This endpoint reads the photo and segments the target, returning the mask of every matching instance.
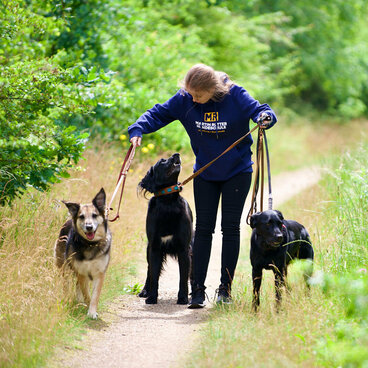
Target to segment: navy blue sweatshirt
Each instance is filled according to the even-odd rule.
[[[152,108],[148,110],[133,124],[128,129],[130,138],[153,132],[178,119],[187,131],[196,160],[194,167],[194,172],[199,169],[218,156],[233,143],[249,131],[249,120],[257,121],[261,113],[264,112],[271,116],[271,127],[278,120],[269,105],[260,103],[251,97],[245,89],[234,84],[228,93],[219,103],[211,100],[204,104],[194,103],[190,94],[182,90],[178,91],[175,95],[163,104],[157,104]],[[253,140],[250,134],[240,143],[220,158],[202,173],[200,175],[204,180],[219,181],[226,180],[241,172],[252,172],[251,147]]]

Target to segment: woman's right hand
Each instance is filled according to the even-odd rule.
[[[133,136],[130,140],[131,144],[135,147],[139,146],[141,145],[142,137],[136,136],[134,138]]]

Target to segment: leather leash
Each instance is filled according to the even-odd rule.
[[[261,127],[257,124],[256,126],[247,133],[241,137],[236,141],[232,144],[224,151],[221,154],[211,161],[194,173],[189,177],[182,182],[180,182],[174,186],[170,187],[165,188],[156,193],[155,194],[156,198],[158,196],[167,195],[176,192],[180,192],[183,188],[183,186],[200,174],[210,166],[217,160],[233,148],[249,135],[254,131],[259,128]],[[176,190],[171,190],[175,186]]]
[[[223,152],[218,156],[214,159],[201,168],[181,183],[178,183],[179,186],[182,187],[197,176],[199,175],[205,170],[222,156],[228,152],[254,131],[259,128],[259,125],[257,125],[247,133],[232,144]]]
[[[246,221],[249,226],[250,217],[253,213],[257,212],[257,196],[260,186],[260,211],[263,211],[264,180],[264,146],[266,151],[268,178],[269,195],[268,202],[268,209],[272,211],[273,204],[273,200],[271,182],[271,175],[269,153],[267,140],[266,133],[263,128],[260,128],[258,133],[257,146],[256,167],[254,177],[255,175],[251,200],[251,204],[250,209],[248,213]]]
[[[116,186],[108,206],[106,207],[105,214],[106,219],[108,219],[109,211],[112,210],[111,206],[120,186],[122,184],[119,202],[116,216],[111,220],[107,220],[111,222],[112,222],[116,221],[119,217],[119,212],[123,194],[125,183],[127,173],[134,157],[135,152],[135,148],[132,143],[126,155],[119,174]]]

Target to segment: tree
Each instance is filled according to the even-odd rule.
[[[46,56],[50,46],[49,39],[60,33],[66,22],[50,14],[53,2],[42,2],[44,6],[38,1],[31,2],[8,0],[1,9],[2,22],[0,28],[0,61],[1,65],[0,72],[0,204],[10,203],[18,195],[22,194],[29,185],[44,191],[49,185],[68,175],[67,170],[80,159],[88,134],[79,132],[73,127],[62,123],[68,115],[86,115],[98,104],[90,96],[90,89],[102,79],[110,79],[103,73],[94,73],[92,80],[88,69],[80,65],[64,68],[60,66],[58,53],[51,57]],[[33,9],[41,9],[48,15],[35,13]]]

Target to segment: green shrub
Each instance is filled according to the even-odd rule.
[[[66,21],[53,13],[53,2],[34,1],[30,2],[9,0],[2,10],[0,59],[0,205],[11,202],[15,196],[20,195],[30,186],[44,191],[49,185],[68,175],[67,170],[80,159],[88,134],[77,130],[66,122],[72,117],[82,117],[87,115],[97,106],[105,102],[105,96],[96,101],[93,89],[110,81],[110,76],[94,67],[87,69],[75,58],[73,67],[63,68],[60,61],[65,52],[56,53],[52,40],[67,28]],[[54,57],[48,57],[54,48]]]

